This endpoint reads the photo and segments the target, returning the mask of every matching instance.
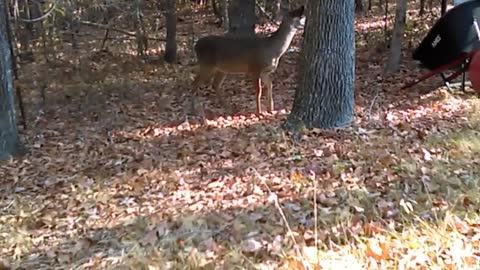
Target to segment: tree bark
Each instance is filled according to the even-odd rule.
[[[441,3],[441,15],[442,15],[446,12],[448,4],[448,1],[446,0],[442,0]]]
[[[218,0],[212,0],[211,3],[213,12],[215,16],[219,21],[220,27],[222,24],[224,19],[221,10],[221,5],[216,1]]]
[[[274,19],[278,19],[280,14],[281,2],[281,0],[269,0],[265,2],[267,2],[266,9],[271,15]]]
[[[364,10],[363,0],[355,0],[355,11],[360,13],[361,12],[365,11]]]
[[[230,0],[228,8],[229,24],[229,33],[237,35],[253,35],[255,32],[255,26],[257,19],[255,13],[255,0]]]
[[[351,123],[353,118],[354,106],[355,47],[355,37],[354,24],[355,8],[354,1],[322,0],[309,0],[306,9],[308,13],[302,51],[299,62],[299,81],[296,91],[292,111],[283,127],[289,130],[296,130],[302,127],[311,128],[330,128],[343,127]]]
[[[425,1],[427,0],[420,0],[420,2],[419,15],[422,16],[425,14],[425,3],[426,5]]]
[[[396,11],[394,27],[391,40],[390,51],[389,59],[386,68],[386,72],[394,72],[398,70],[400,66],[401,59],[402,53],[402,44],[403,36],[405,28],[406,20],[407,0],[397,0],[397,4]]]
[[[145,55],[148,49],[148,40],[144,19],[144,14],[143,10],[144,6],[143,0],[136,0],[135,3],[135,18],[134,22],[136,31],[137,51],[137,55],[141,56]]]
[[[290,0],[281,0],[280,7],[281,11],[286,11],[290,10]]]
[[[13,155],[13,156],[25,153],[24,152],[24,147],[20,140],[16,123],[16,119],[14,97],[11,57],[11,52],[10,48],[11,44],[8,37],[7,20],[8,16],[7,15],[6,1],[0,1],[0,160],[6,159]]]
[[[176,17],[175,4],[175,0],[165,0],[166,6],[166,47],[165,51],[164,60],[168,63],[174,63],[177,59],[177,52],[176,29]]]

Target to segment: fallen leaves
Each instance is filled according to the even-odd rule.
[[[120,55],[82,67],[87,77],[83,82],[49,77],[47,91],[49,103],[44,114],[36,115],[35,127],[24,132],[31,154],[20,160],[10,160],[0,166],[0,256],[13,265],[0,261],[0,269],[20,267],[31,269],[74,266],[98,269],[126,266],[136,269],[171,269],[179,265],[192,269],[232,267],[276,269],[283,261],[288,269],[338,269],[340,264],[349,269],[378,268],[430,269],[438,264],[454,270],[474,263],[480,254],[480,228],[476,211],[479,205],[479,135],[478,100],[459,98],[438,90],[425,96],[396,91],[406,74],[384,80],[380,72],[383,66],[359,48],[356,119],[352,127],[341,131],[307,130],[294,141],[279,128],[294,94],[294,66],[280,65],[275,81],[275,100],[281,110],[258,117],[249,113],[254,109],[253,94],[235,77],[235,85],[225,85],[226,95],[231,95],[237,115],[225,115],[224,105],[213,102],[207,90],[202,98],[210,114],[205,125],[184,121],[191,92],[186,91],[191,70],[188,66],[154,66]],[[373,89],[383,89],[377,105],[368,113]],[[32,81],[43,82],[38,76],[26,79],[24,89],[35,89]],[[71,64],[63,63],[64,75],[73,76]],[[41,69],[33,63],[25,69]],[[32,100],[35,93],[27,93],[27,99]]]
[[[365,255],[368,257],[371,257],[377,261],[387,260],[390,259],[390,249],[391,251],[390,243],[385,241],[370,240],[367,246]]]

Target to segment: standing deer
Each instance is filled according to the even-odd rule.
[[[192,84],[193,91],[194,91],[192,99],[193,105],[199,87],[205,82],[209,81],[213,76],[213,81],[212,86],[215,90],[219,102],[221,102],[221,86],[227,74],[248,74],[253,80],[256,92],[256,96],[257,114],[261,114],[262,80],[267,89],[268,109],[270,113],[274,108],[272,93],[272,80],[271,75],[276,69],[280,59],[288,49],[297,31],[303,24],[304,5],[295,10],[289,11],[285,14],[277,31],[266,37],[256,36],[237,36],[233,35],[219,36],[207,36],[198,40],[194,47],[198,62],[199,68],[198,74]]]

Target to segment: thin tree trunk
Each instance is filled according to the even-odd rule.
[[[280,12],[281,4],[281,0],[268,0],[266,6],[267,11],[270,12],[271,16],[275,19],[278,19]]]
[[[400,66],[401,59],[402,53],[402,44],[406,21],[407,0],[397,0],[396,14],[395,19],[394,27],[391,40],[390,51],[389,59],[386,68],[386,72],[394,72],[398,70]]]
[[[286,11],[290,10],[290,0],[281,0],[280,7],[281,11]]]
[[[136,33],[137,49],[137,53],[140,57],[141,56],[145,55],[148,49],[148,40],[145,28],[143,13],[143,1],[141,0],[136,0],[135,25]]]
[[[354,109],[355,44],[354,18],[355,14],[354,1],[322,0],[309,0],[307,6],[307,19],[302,51],[299,63],[300,70],[298,84],[295,94],[292,111],[283,127],[289,130],[297,130],[302,127],[334,128],[348,125],[352,121]]]
[[[447,8],[448,2],[447,0],[442,0],[441,3],[441,15],[442,15],[446,12]]]
[[[229,0],[228,12],[229,20],[229,33],[237,35],[253,35],[255,32],[256,15],[255,14],[255,0]]]
[[[363,0],[355,0],[355,11],[360,13],[364,11],[364,9]]]
[[[425,1],[427,0],[420,0],[420,8],[419,15],[422,16],[425,14]]]
[[[218,0],[219,2],[219,11],[221,15],[222,19],[222,27],[224,28],[225,32],[228,32],[229,30],[230,25],[229,18],[228,9],[230,0]]]
[[[215,16],[218,19],[220,27],[223,23],[224,18],[223,18],[221,10],[221,4],[220,6],[217,2],[217,0],[212,0],[211,3],[213,12]]]
[[[166,48],[164,58],[165,61],[169,63],[174,63],[177,58],[177,52],[176,29],[176,17],[175,4],[175,0],[166,0],[166,32],[167,30],[166,37]]]
[[[385,11],[384,18],[384,35],[385,43],[388,43],[388,25],[389,5],[389,0],[385,0],[385,8],[384,13]]]

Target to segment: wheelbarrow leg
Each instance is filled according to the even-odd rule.
[[[465,88],[467,81],[466,75],[469,67],[471,58],[468,58],[462,63],[460,72],[462,72],[462,80],[461,84],[462,88],[462,91],[465,92]]]
[[[449,92],[452,92],[452,87],[451,89],[450,83],[448,79],[444,74],[445,73],[440,73],[440,75],[442,79],[444,84],[447,88]]]

